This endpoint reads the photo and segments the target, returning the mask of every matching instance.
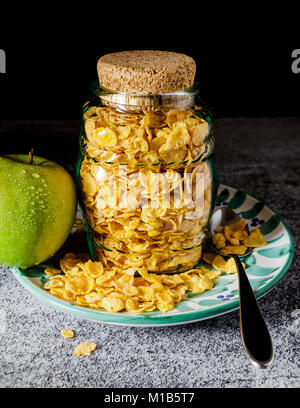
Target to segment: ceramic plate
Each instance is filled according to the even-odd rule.
[[[25,271],[16,268],[12,268],[13,273],[20,283],[30,292],[42,301],[58,309],[86,319],[104,323],[134,326],[164,326],[190,323],[204,319],[211,318],[237,309],[239,302],[238,297],[237,274],[229,275],[225,274],[216,279],[214,288],[201,294],[190,293],[186,299],[180,303],[172,310],[168,312],[155,311],[137,314],[127,312],[111,313],[72,304],[51,295],[42,286],[48,278],[44,272],[45,265],[40,265]],[[250,229],[259,227],[268,245],[262,248],[254,250],[252,254],[245,260],[248,276],[257,298],[259,298],[269,292],[280,280],[289,268],[293,254],[293,245],[290,231],[280,216],[262,202],[242,191],[225,185],[220,185],[217,201],[217,207],[227,206],[239,213],[243,219],[247,220]],[[203,265],[207,266],[204,261]]]

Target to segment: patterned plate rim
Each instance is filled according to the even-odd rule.
[[[239,299],[236,299],[200,310],[193,310],[181,313],[175,309],[165,314],[162,312],[157,312],[153,315],[146,314],[122,313],[113,313],[87,308],[89,307],[80,306],[70,303],[52,295],[35,285],[24,275],[20,269],[16,267],[12,267],[11,269],[15,277],[22,285],[27,290],[41,301],[55,308],[78,317],[101,323],[137,327],[157,327],[186,324],[195,322],[219,316],[238,309],[239,305]],[[277,214],[274,210],[264,203],[262,203],[268,210],[279,218],[287,233],[289,240],[289,255],[285,263],[281,268],[281,271],[265,285],[254,292],[257,300],[268,293],[277,285],[289,268],[293,258],[294,250],[293,238],[287,225],[280,215]],[[240,189],[237,189],[228,185],[220,184],[219,190],[229,189],[234,191],[238,191],[259,202],[262,202],[252,195]]]

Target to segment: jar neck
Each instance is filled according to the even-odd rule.
[[[196,104],[195,103],[197,96],[199,96],[199,87],[196,82],[192,87],[188,89],[170,93],[154,94],[133,94],[122,92],[114,92],[100,87],[98,82],[96,80],[92,86],[92,90],[95,96],[98,97],[103,105],[112,107],[123,112],[136,113],[148,111],[158,111],[165,112],[171,109],[189,109]]]

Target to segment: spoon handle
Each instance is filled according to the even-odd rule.
[[[234,255],[235,260],[238,272],[239,296],[240,320],[241,335],[244,347],[249,357],[254,365],[261,368],[265,368],[273,361],[273,347],[271,337],[263,317],[260,310],[248,278],[242,264],[238,256]]]

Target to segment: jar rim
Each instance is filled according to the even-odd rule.
[[[196,81],[190,88],[168,93],[152,94],[136,93],[118,92],[107,89],[100,86],[98,81],[94,81],[92,85],[92,91],[95,96],[101,99],[102,103],[105,105],[110,106],[122,111],[153,110],[164,110],[173,108],[186,109],[192,107],[195,103],[195,99],[199,94],[199,85]]]

